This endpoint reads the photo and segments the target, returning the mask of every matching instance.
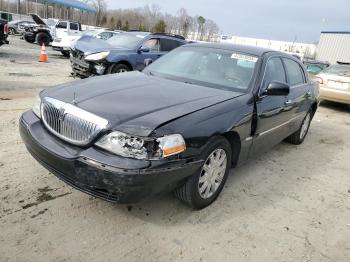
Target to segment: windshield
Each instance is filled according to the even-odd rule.
[[[350,75],[350,65],[333,65],[327,68],[322,72],[330,74],[345,75]]]
[[[55,26],[57,22],[53,19],[47,19],[46,22],[47,25],[50,26]]]
[[[138,46],[141,42],[145,36],[146,35],[139,34],[141,35],[135,34],[125,33],[121,33],[107,40],[107,42],[113,46],[118,47],[122,47],[130,49],[134,49],[138,47]]]
[[[144,72],[158,76],[170,77],[171,79],[216,88],[235,91],[247,91],[253,76],[258,57],[234,52],[235,51],[211,48],[197,47],[191,47],[189,46],[176,49],[168,54],[159,59],[144,70]]]

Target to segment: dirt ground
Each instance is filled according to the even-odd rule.
[[[11,37],[9,46],[0,46],[0,261],[188,261],[350,261],[350,107],[329,103],[323,103],[315,116],[308,136],[302,145],[296,146],[283,143],[257,159],[252,160],[244,166],[232,170],[222,194],[214,204],[202,211],[194,211],[183,205],[171,195],[162,195],[143,203],[131,206],[115,205],[89,196],[73,189],[57,179],[35,161],[25,149],[18,132],[18,121],[20,114],[31,107],[35,97],[40,89],[60,83],[74,80],[69,76],[70,68],[69,62],[58,53],[48,50],[49,64],[37,63],[40,52],[39,47]]]

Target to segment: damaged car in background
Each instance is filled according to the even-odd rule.
[[[120,73],[137,70],[140,71],[145,68],[145,63],[150,63],[156,60],[163,55],[176,48],[188,42],[182,36],[169,34],[141,32],[134,31],[121,33],[105,41],[94,38],[85,38],[78,40],[71,52],[71,63],[73,75],[81,78],[85,78],[96,75]]]
[[[20,120],[20,134],[28,150],[34,158],[56,176],[72,186],[88,194],[117,203],[134,203],[159,193],[173,191],[178,198],[192,207],[198,209],[208,206],[217,198],[223,188],[230,169],[261,153],[284,140],[294,144],[301,144],[305,138],[319,102],[318,84],[310,81],[305,68],[299,60],[281,52],[246,46],[195,43],[177,48],[150,65],[142,72],[132,72],[91,78],[61,85],[42,91],[32,110],[24,113]]]

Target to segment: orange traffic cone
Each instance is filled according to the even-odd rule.
[[[46,52],[45,44],[43,43],[42,45],[40,58],[39,61],[40,62],[48,62],[48,58]]]

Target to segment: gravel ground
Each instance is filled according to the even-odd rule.
[[[70,70],[69,61],[63,58],[59,54],[49,50],[49,64],[37,63],[41,48],[11,36],[9,46],[0,46],[0,257],[1,261],[201,261],[350,261],[350,130],[350,107],[324,102],[316,114],[304,144],[297,146],[282,143],[267,153],[239,168],[232,170],[222,194],[214,204],[201,211],[192,211],[170,195],[162,195],[134,206],[114,205],[78,192],[57,179],[35,161],[27,152],[18,134],[18,120],[21,113],[30,108],[38,91],[43,87],[74,80],[69,77]]]

